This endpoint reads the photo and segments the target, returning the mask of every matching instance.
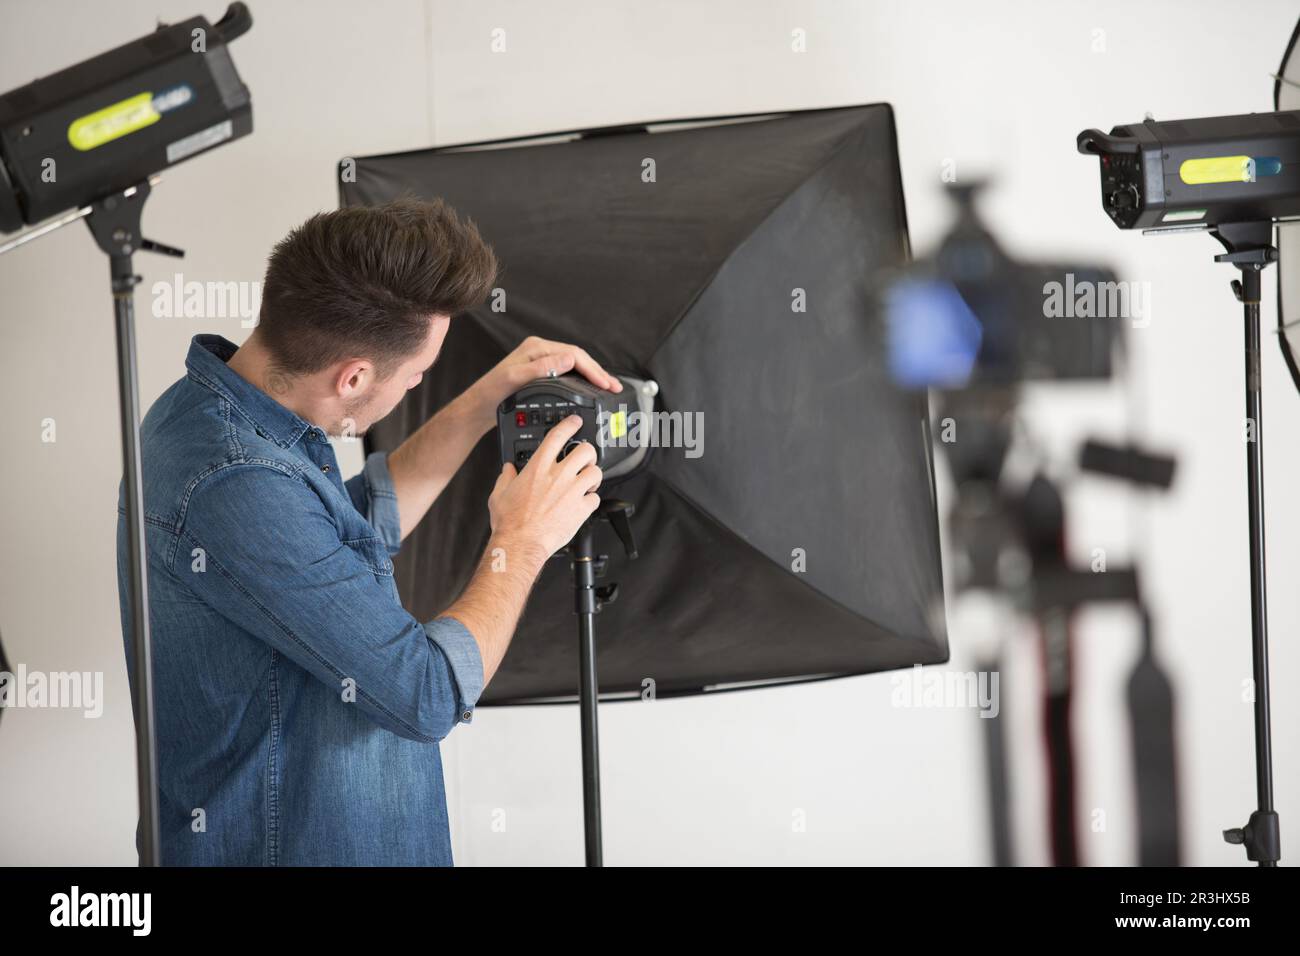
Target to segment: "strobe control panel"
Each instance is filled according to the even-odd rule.
[[[597,463],[607,479],[625,473],[638,465],[646,449],[629,441],[629,416],[638,409],[639,381],[622,378],[623,392],[615,393],[598,388],[579,375],[534,380],[500,404],[498,411],[501,462],[512,462],[518,470],[524,468],[551,428],[568,416],[576,414],[582,418],[582,426],[561,452],[561,458],[582,441],[589,442],[597,451]]]
[[[1101,156],[1102,195],[1104,209],[1121,228],[1132,228],[1136,223],[1143,209],[1144,194],[1143,188],[1142,158],[1140,153],[1117,153]]]

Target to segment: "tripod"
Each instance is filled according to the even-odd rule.
[[[629,521],[636,508],[626,501],[611,499],[602,502],[599,508],[581,526],[568,547],[574,576],[575,604],[579,627],[580,684],[579,692],[582,750],[584,825],[586,866],[603,867],[599,774],[599,754],[597,708],[599,692],[595,658],[594,619],[604,605],[617,599],[618,585],[614,583],[597,587],[594,580],[604,573],[608,557],[595,554],[594,535],[601,522],[608,522],[617,534],[629,559],[638,557]]]
[[[1277,251],[1272,245],[1272,221],[1216,225],[1211,231],[1228,251],[1215,257],[1215,261],[1231,263],[1241,271],[1241,278],[1232,283],[1234,294],[1243,305],[1245,332],[1245,403],[1248,429],[1247,468],[1253,673],[1255,694],[1254,719],[1257,807],[1244,826],[1223,831],[1226,842],[1245,845],[1248,859],[1264,867],[1274,867],[1280,858],[1280,825],[1273,804],[1265,562],[1262,436],[1262,404],[1260,306],[1262,270],[1277,258]]]

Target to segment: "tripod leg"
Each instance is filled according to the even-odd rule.
[[[1054,867],[1072,867],[1080,865],[1075,822],[1075,774],[1071,731],[1072,675],[1071,622],[1066,610],[1054,609],[1042,616],[1040,622],[1044,675],[1044,690],[1042,716],[1047,755],[1050,839]]]
[[[985,741],[986,780],[988,792],[990,825],[992,840],[993,865],[1000,867],[1013,866],[1013,859],[1011,842],[1010,799],[1007,775],[1007,752],[1001,710],[997,716],[991,718],[983,713],[979,722],[983,728]],[[984,660],[979,669],[986,673],[998,673],[1002,668],[1001,655]]]

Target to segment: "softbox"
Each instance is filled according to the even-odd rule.
[[[1279,340],[1284,359],[1296,386],[1300,390],[1300,365],[1296,364],[1300,352],[1300,222],[1279,222],[1276,231],[1276,241],[1279,253],[1277,277],[1278,287],[1278,320]],[[1275,109],[1281,111],[1300,109],[1300,57],[1297,53],[1297,39],[1300,35],[1300,22],[1298,22],[1288,43],[1275,78],[1274,89]]]
[[[907,231],[892,112],[888,104],[617,127],[344,160],[355,174],[340,176],[343,204],[372,204],[404,196],[443,199],[474,220],[503,263],[498,292],[482,307],[454,319],[440,361],[393,414],[370,430],[367,448],[390,450],[530,334],[583,345],[611,371],[659,382],[659,410],[703,423],[697,448],[656,447],[647,467],[609,492],[634,504],[639,560],[629,561],[612,533],[598,543],[620,595],[598,616],[597,653],[601,694],[659,696],[869,672],[947,660],[927,401],[891,385],[875,298],[879,271],[907,260]],[[488,435],[412,535],[395,563],[399,587],[409,611],[424,620],[444,610],[464,587],[489,536],[486,500],[500,468],[496,436]],[[578,657],[571,574],[566,559],[557,556],[540,577],[508,655],[482,702],[507,703],[572,698],[578,689]]]

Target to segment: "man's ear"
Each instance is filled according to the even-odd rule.
[[[350,359],[338,366],[334,382],[335,393],[340,399],[347,400],[355,399],[371,385],[375,377],[374,363],[364,359]]]

